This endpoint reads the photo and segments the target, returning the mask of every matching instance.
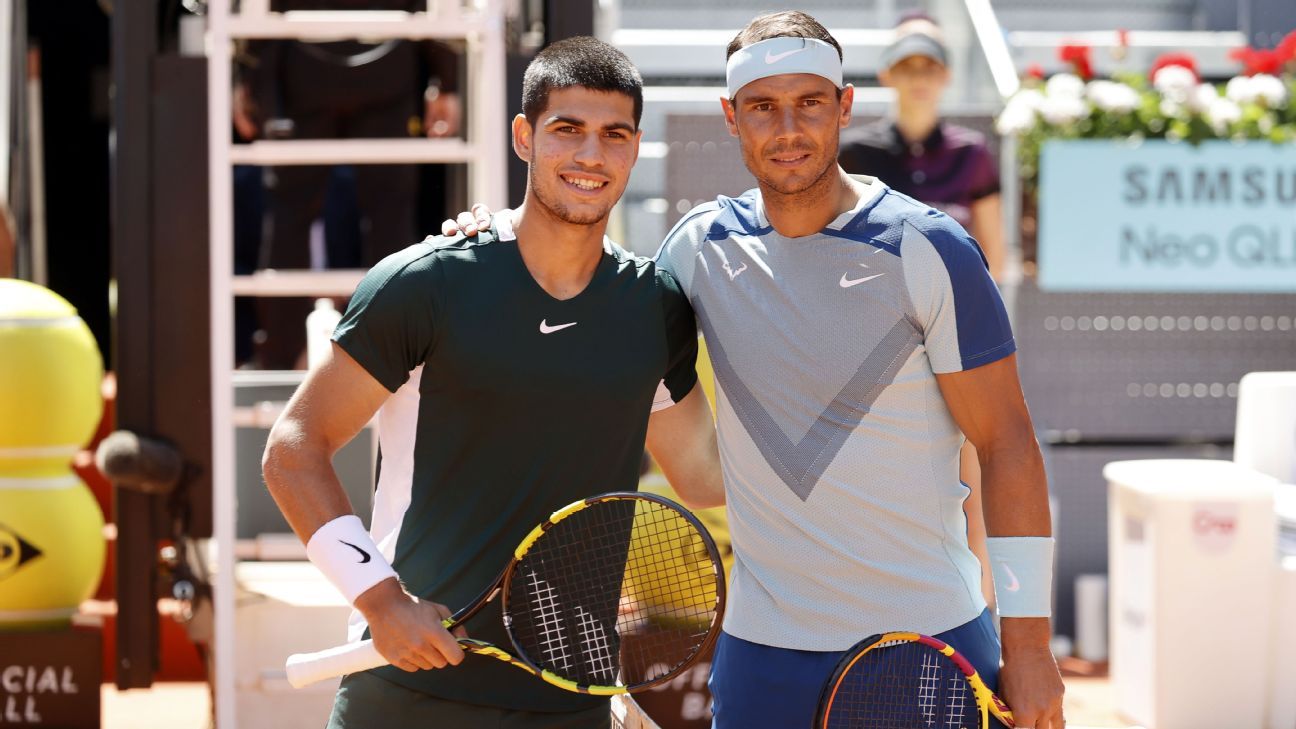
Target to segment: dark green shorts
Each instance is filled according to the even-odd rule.
[[[545,713],[511,710],[453,702],[417,692],[365,672],[349,675],[343,679],[337,694],[327,729],[611,729],[610,709],[607,703],[593,709],[570,713]]]

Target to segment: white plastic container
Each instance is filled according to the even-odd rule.
[[[341,319],[341,313],[336,310],[331,299],[325,298],[316,299],[314,310],[306,318],[308,368],[312,369],[327,357],[331,347],[331,337]]]
[[[1110,650],[1112,683],[1117,709],[1123,716],[1150,729],[1215,729],[1265,726],[1275,581],[1276,522],[1274,512],[1274,478],[1227,461],[1150,460],[1109,463],[1103,471],[1109,485]]]
[[[1079,658],[1089,661],[1105,661],[1108,657],[1108,577],[1103,574],[1081,574],[1075,578],[1076,626],[1075,655]]]
[[[1285,557],[1277,567],[1276,605],[1273,620],[1273,634],[1271,642],[1271,679],[1269,683],[1269,704],[1268,729],[1292,729],[1296,724],[1296,672],[1290,657],[1296,653],[1296,557]]]
[[[1296,483],[1296,372],[1253,372],[1244,376],[1239,382],[1237,419],[1235,431],[1234,462],[1271,476],[1285,483]]]

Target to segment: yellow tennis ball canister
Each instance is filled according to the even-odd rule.
[[[103,405],[100,390],[104,366],[92,333],[69,302],[46,288],[20,280],[0,279],[0,475],[50,475],[60,473],[73,456],[90,441],[101,417]]]
[[[103,536],[104,517],[90,490],[66,465],[61,475],[41,478],[7,478],[0,474],[0,630],[62,624],[69,620],[82,602],[92,595],[102,576],[106,546]]]

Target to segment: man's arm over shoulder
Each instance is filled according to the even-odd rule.
[[[654,459],[659,463],[667,479],[684,504],[694,510],[724,505],[725,500],[724,487],[712,412],[705,394],[700,386],[695,385],[681,401],[669,407],[653,412],[649,420],[647,446]]]
[[[698,343],[694,314],[673,276],[663,269],[656,272],[663,296],[663,319],[669,351],[668,369],[658,389],[649,423],[647,445],[674,489],[687,506],[696,509],[724,504],[723,483],[711,410],[696,373]]]

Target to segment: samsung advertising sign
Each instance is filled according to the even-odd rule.
[[[1072,291],[1296,293],[1296,146],[1254,142],[1211,141],[1196,145],[1155,141],[1137,143],[1102,140],[1047,141],[1042,150],[1039,196],[1039,286],[1046,291]]]

